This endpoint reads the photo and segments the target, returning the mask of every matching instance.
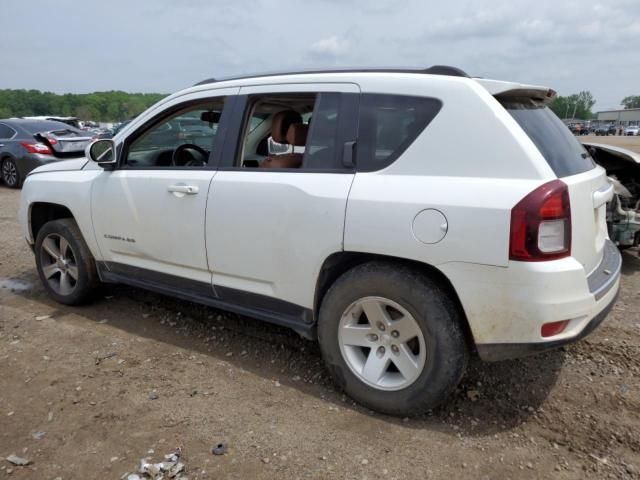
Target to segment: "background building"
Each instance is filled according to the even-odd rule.
[[[625,126],[632,125],[640,125],[640,108],[633,108],[630,109],[602,111],[596,113],[596,121],[599,123],[612,123],[616,125],[621,125]]]

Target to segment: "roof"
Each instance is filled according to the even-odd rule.
[[[239,80],[249,80],[259,78],[291,75],[361,73],[393,73],[423,75],[434,75],[473,79],[485,88],[491,95],[516,96],[524,96],[538,99],[547,102],[551,101],[556,93],[547,87],[534,85],[472,77],[459,68],[445,65],[435,65],[425,69],[409,68],[348,68],[303,70],[287,72],[271,72],[220,78],[209,78],[198,83],[193,87],[214,84],[220,82]]]
[[[409,68],[352,68],[322,69],[315,69],[292,71],[283,71],[259,73],[221,78],[211,78],[198,82],[193,86],[197,86],[225,81],[265,77],[287,75],[310,74],[333,73],[360,73],[364,72],[373,73],[407,73],[454,76],[470,78],[468,74],[459,68],[445,65],[435,65],[425,69]]]
[[[625,109],[627,108],[623,109],[620,109],[604,110],[596,112],[596,114],[603,113],[621,112],[640,111],[640,108],[631,108]]]
[[[5,123],[8,125],[19,127],[30,133],[35,133],[39,131],[43,131],[59,129],[70,129],[74,131],[78,131],[73,127],[60,121],[52,120],[44,120],[25,117],[23,118],[16,118],[0,119],[0,122]]]
[[[78,118],[77,117],[69,116],[47,115],[43,116],[24,116],[19,118],[21,118],[33,120],[78,120]]]

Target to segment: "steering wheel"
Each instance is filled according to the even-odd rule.
[[[206,166],[209,155],[209,152],[198,145],[186,143],[179,146],[174,150],[171,160],[171,166]],[[202,158],[198,159],[192,154],[185,155],[182,153],[186,150],[193,150],[199,153]]]

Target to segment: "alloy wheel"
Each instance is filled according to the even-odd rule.
[[[51,288],[58,294],[63,296],[67,296],[73,293],[77,284],[79,276],[75,253],[67,240],[60,235],[53,233],[46,236],[41,245],[40,253],[41,267],[44,277]]]
[[[18,176],[17,170],[15,165],[13,161],[9,160],[5,160],[2,165],[2,174],[4,182],[8,185],[12,187],[16,185]]]
[[[339,345],[343,358],[350,369],[357,377],[370,386],[380,390],[393,391],[405,388],[415,382],[424,369],[426,362],[426,345],[422,331],[417,321],[404,307],[389,299],[371,296],[362,298],[351,304],[345,311],[340,321],[338,332]]]

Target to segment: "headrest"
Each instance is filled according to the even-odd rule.
[[[289,126],[295,123],[302,123],[302,119],[301,115],[293,110],[285,110],[275,114],[272,121],[271,134],[274,141],[278,143],[287,143],[286,137]]]
[[[286,138],[287,143],[291,145],[298,146],[305,146],[309,127],[307,125],[300,123],[295,123],[290,125],[287,131]]]

